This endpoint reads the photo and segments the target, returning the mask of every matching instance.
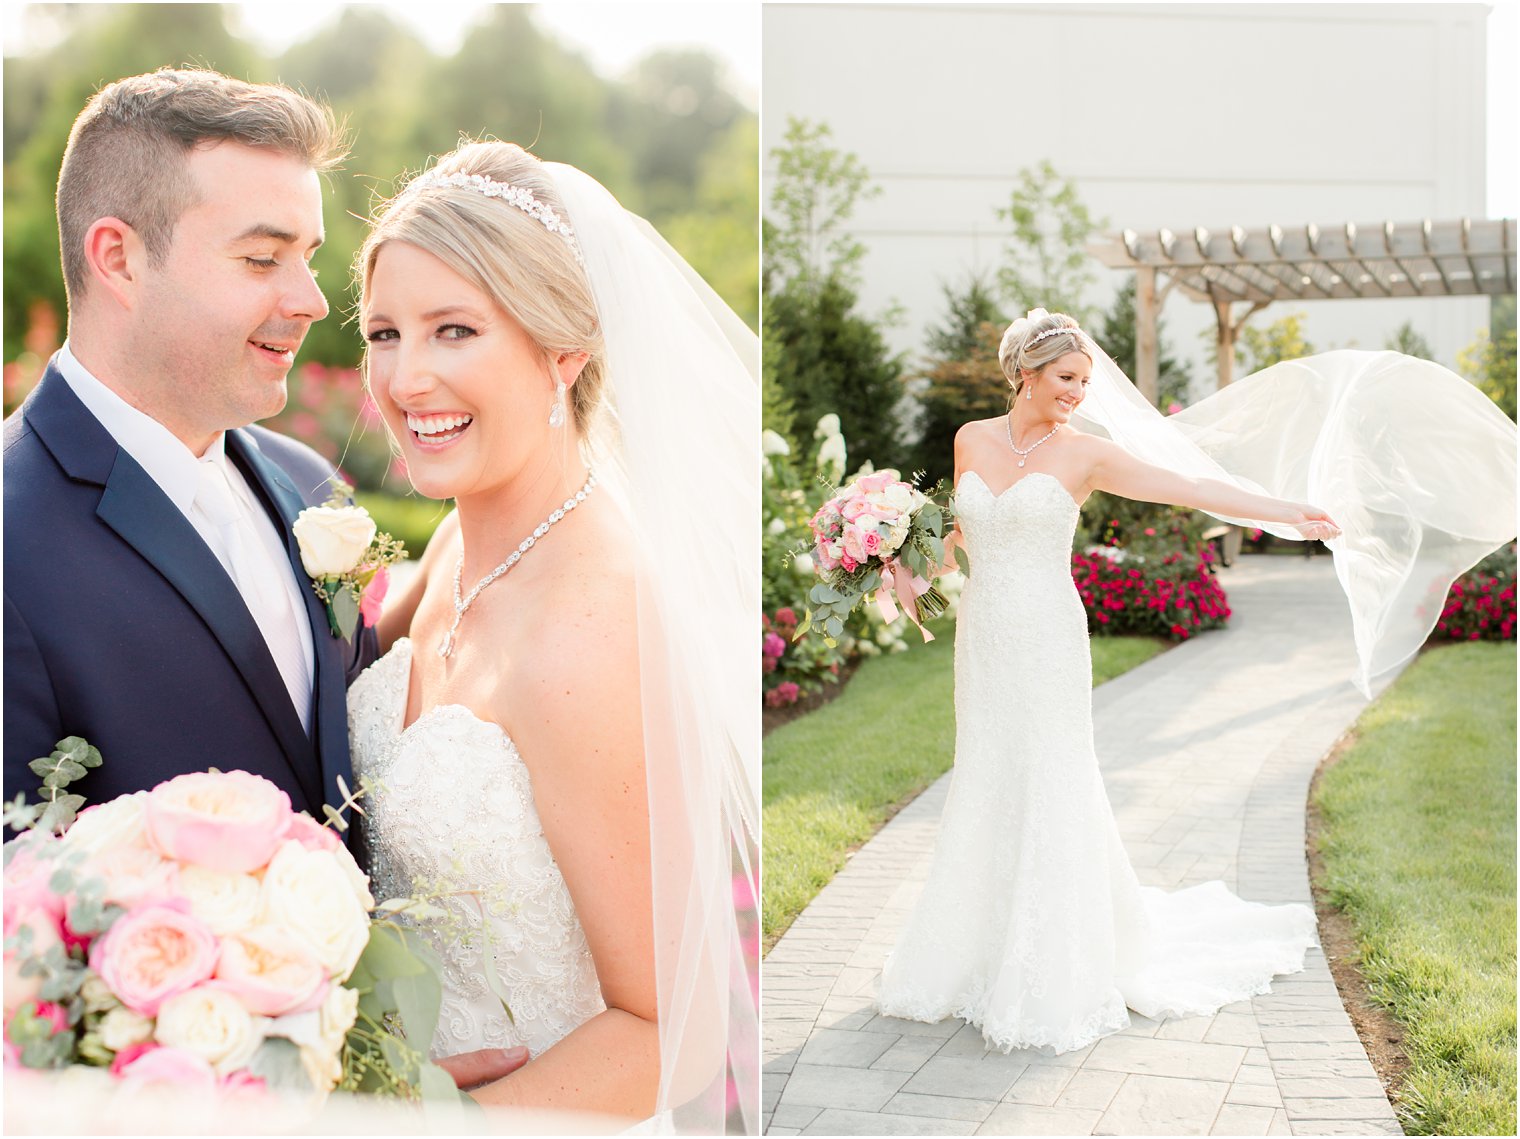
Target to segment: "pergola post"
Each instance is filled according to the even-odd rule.
[[[1217,387],[1221,390],[1231,382],[1233,373],[1235,330],[1232,315],[1232,305],[1230,301],[1215,299],[1213,303],[1216,316]]]
[[[1157,321],[1156,270],[1148,265],[1136,269],[1136,384],[1143,397],[1154,406],[1158,402],[1159,375]]]

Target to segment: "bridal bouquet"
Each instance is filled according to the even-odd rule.
[[[130,1088],[167,1084],[177,1093],[249,1096],[265,1088],[291,1091],[315,1107],[335,1088],[416,1096],[455,1096],[452,1081],[390,1028],[398,1022],[419,1025],[424,1048],[438,1013],[438,972],[418,940],[385,919],[372,923],[368,881],[334,831],[293,810],[287,795],[266,779],[241,771],[188,774],[74,814],[83,797],[61,793],[66,784],[100,763],[100,753],[75,736],[31,767],[44,778],[45,805],[7,804],[4,822],[23,831],[4,848],[4,1057],[6,1068],[96,1067]]]
[[[900,478],[896,470],[886,469],[863,476],[828,499],[811,519],[813,561],[821,581],[810,589],[808,610],[793,639],[816,627],[831,646],[840,635],[846,618],[866,595],[872,593],[885,621],[895,620],[899,603],[927,640],[934,638],[922,623],[945,612],[946,598],[932,582],[933,571],[944,562],[944,531],[955,515],[952,507],[935,500],[944,490],[937,484],[928,495]]]

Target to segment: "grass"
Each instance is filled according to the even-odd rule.
[[[839,698],[766,736],[764,751],[763,833],[764,837],[763,928],[768,947],[843,866],[848,852],[865,842],[900,807],[950,768],[953,755],[953,631],[947,629],[931,644],[914,643],[909,651],[865,660]],[[1101,637],[1092,639],[1095,684],[1117,676],[1162,651],[1168,642],[1153,638]]]
[[[1360,945],[1360,967],[1370,992],[1405,1028],[1403,1044],[1411,1065],[1396,1099],[1407,1133],[1432,1135],[1514,1135],[1516,1130],[1516,720],[1516,646],[1484,642],[1426,651],[1359,719],[1351,748],[1321,775],[1314,798],[1322,820],[1320,845],[1327,897],[1350,917]]]

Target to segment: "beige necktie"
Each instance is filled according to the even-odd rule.
[[[223,548],[214,552],[236,585],[269,648],[303,725],[307,724],[312,683],[298,631],[291,622],[306,619],[293,611],[286,588],[274,575],[279,567],[272,567],[248,513],[240,507],[220,465],[212,460],[198,462],[199,482],[194,504],[213,523]]]

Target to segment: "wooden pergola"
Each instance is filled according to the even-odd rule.
[[[1219,387],[1232,379],[1236,334],[1247,318],[1273,301],[1497,295],[1516,289],[1516,219],[1474,220],[1465,218],[1453,221],[1386,222],[1364,225],[1241,228],[1213,232],[1202,227],[1180,234],[1164,228],[1153,232],[1123,231],[1117,236],[1088,246],[1088,251],[1110,268],[1132,270],[1136,275],[1137,340],[1136,385],[1149,401],[1156,403],[1158,376],[1157,319],[1161,305],[1174,288],[1193,300],[1211,304],[1216,314]]]

